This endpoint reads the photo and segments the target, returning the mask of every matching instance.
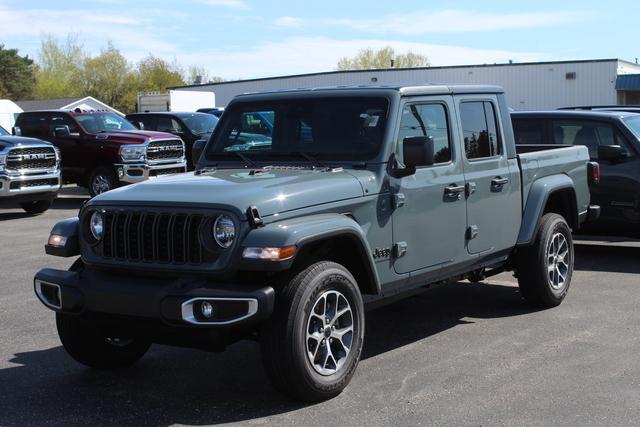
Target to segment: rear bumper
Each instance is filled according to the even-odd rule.
[[[43,173],[35,175],[16,175],[4,174],[0,175],[0,200],[11,198],[12,199],[22,197],[27,201],[29,195],[40,195],[45,194],[45,197],[38,197],[44,199],[54,197],[61,187],[60,171],[58,170],[53,172]]]
[[[186,172],[187,163],[184,159],[178,162],[155,164],[148,164],[144,163],[134,164],[117,164],[115,165],[119,181],[122,183],[128,184],[140,182],[148,179],[167,174]]]
[[[34,279],[35,293],[44,305],[57,312],[80,315],[98,315],[107,320],[111,317],[115,319],[127,318],[130,324],[150,322],[185,328],[228,328],[258,324],[268,318],[273,312],[275,294],[273,288],[261,286],[244,286],[229,284],[214,284],[204,279],[174,279],[122,276],[103,271],[87,269],[78,272],[50,269],[39,270]],[[211,317],[205,317],[203,307],[204,302],[209,304],[206,311],[211,311]]]

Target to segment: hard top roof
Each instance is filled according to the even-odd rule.
[[[302,95],[320,92],[355,92],[380,91],[398,92],[402,96],[434,95],[451,94],[464,94],[487,93],[494,94],[503,93],[504,89],[500,86],[488,85],[455,85],[433,84],[425,84],[421,85],[352,85],[330,86],[308,88],[286,89],[246,93],[237,96],[241,97],[262,96],[271,94],[294,95]]]

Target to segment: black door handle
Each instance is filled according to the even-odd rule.
[[[501,186],[505,185],[509,183],[509,178],[505,178],[497,177],[491,180],[491,185],[495,187]]]

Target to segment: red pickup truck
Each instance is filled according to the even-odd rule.
[[[92,196],[108,191],[122,184],[134,183],[160,175],[185,172],[186,166],[184,142],[180,138],[168,133],[138,130],[128,121],[116,114],[104,111],[86,111],[77,109],[72,111],[51,110],[20,113],[17,119],[14,134],[33,137],[51,142],[60,149],[62,158],[62,174],[64,183],[74,183],[87,188]]]

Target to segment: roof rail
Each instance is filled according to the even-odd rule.
[[[639,103],[634,105],[591,105],[583,106],[561,107],[556,110],[584,110],[605,109],[615,109],[632,108],[636,108],[640,109]]]

